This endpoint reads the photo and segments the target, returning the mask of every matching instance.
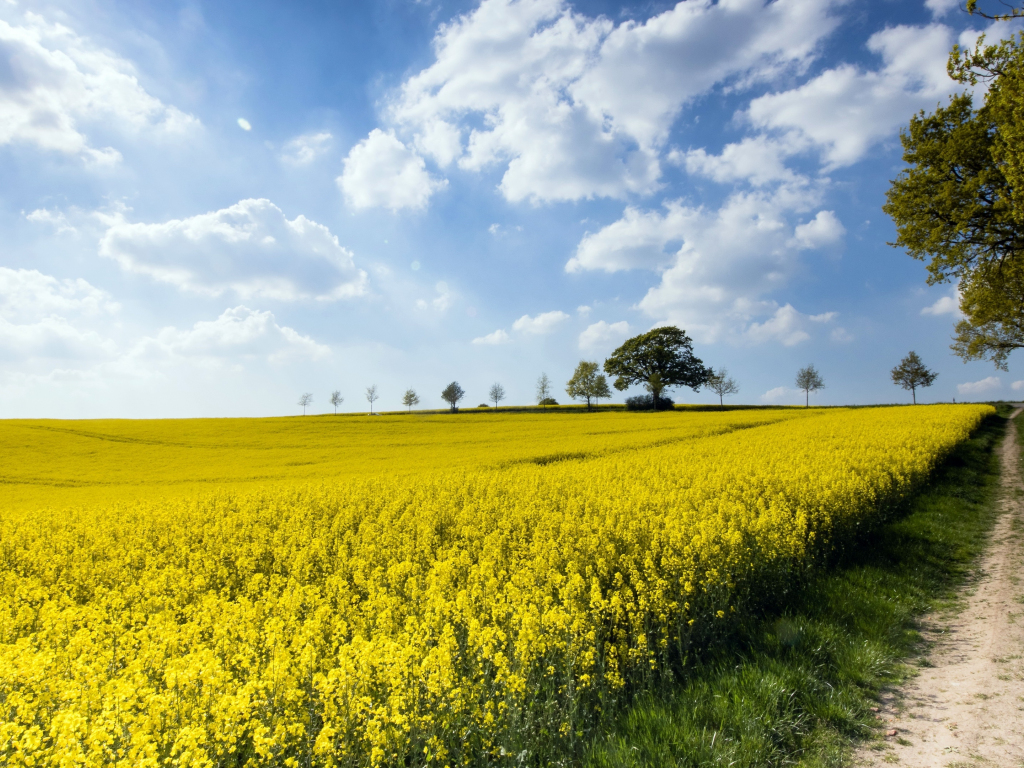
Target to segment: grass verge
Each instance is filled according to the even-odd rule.
[[[870,709],[882,687],[898,683],[913,671],[905,661],[923,646],[917,626],[923,612],[954,606],[960,588],[972,577],[996,515],[999,473],[996,447],[1006,427],[1010,406],[1000,406],[999,415],[990,419],[947,460],[934,479],[899,518],[879,527],[847,552],[837,565],[811,579],[797,594],[785,597],[785,607],[755,618],[730,639],[696,661],[685,681],[671,689],[644,695],[593,743],[583,762],[589,768],[665,768],[669,766],[847,766],[852,740],[877,733],[878,723]]]

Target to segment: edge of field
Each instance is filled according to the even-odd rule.
[[[914,674],[908,660],[924,648],[919,621],[926,612],[952,605],[963,585],[973,578],[997,512],[999,464],[995,449],[1007,426],[1012,407],[1000,404],[997,413],[951,454],[930,483],[908,505],[904,513],[877,527],[841,555],[840,561],[809,579],[801,588],[737,627],[730,638],[694,661],[687,679],[677,686],[644,695],[593,741],[582,763],[590,768],[662,768],[666,766],[804,766],[808,768],[848,765],[854,743],[878,733],[877,701],[880,691]]]

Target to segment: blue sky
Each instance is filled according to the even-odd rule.
[[[881,208],[889,181],[902,168],[898,131],[918,109],[932,110],[957,88],[944,74],[952,43],[972,44],[986,23],[964,15],[953,1],[738,0],[634,3],[497,0],[471,2],[30,2],[0,2],[0,417],[254,416],[296,413],[299,394],[313,392],[312,413],[330,411],[329,392],[340,389],[346,411],[366,410],[364,389],[376,383],[382,409],[396,408],[406,387],[417,389],[424,407],[440,407],[440,389],[458,379],[473,406],[499,381],[513,404],[532,402],[537,376],[546,371],[558,397],[579,359],[603,360],[624,338],[670,322],[688,331],[703,362],[728,369],[741,387],[736,403],[796,403],[795,372],[813,362],[828,385],[812,399],[823,404],[908,401],[887,373],[912,348],[941,375],[923,400],[1011,398],[1024,388],[1024,368],[1014,359],[1007,374],[981,363],[963,364],[948,348],[957,313],[955,286],[926,286],[924,265],[885,244],[896,235]],[[711,402],[714,395],[675,390],[676,402]]]

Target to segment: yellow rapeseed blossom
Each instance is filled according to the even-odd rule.
[[[440,451],[459,452],[458,440],[441,440],[433,448],[388,446],[394,464],[421,462],[422,472],[354,474],[316,484],[281,482],[203,495],[103,504],[25,511],[25,499],[0,513],[0,761],[8,765],[84,766],[357,765],[458,765],[525,760],[579,738],[594,720],[648,680],[674,668],[694,642],[704,642],[762,591],[778,587],[915,490],[940,460],[993,410],[987,406],[923,406],[908,408],[669,414],[647,422],[663,432],[650,440],[602,415],[587,422],[589,440],[560,417],[526,429],[553,431],[542,448],[517,436],[515,419],[501,421],[507,437],[491,441],[482,461],[443,461]],[[221,477],[244,475],[228,450]]]

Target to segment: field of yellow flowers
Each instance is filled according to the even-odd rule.
[[[9,765],[166,766],[265,765],[310,766],[545,764],[570,751],[600,719],[645,686],[679,668],[693,644],[706,642],[765,589],[780,588],[913,491],[992,409],[966,405],[849,410],[792,410],[681,414],[570,414],[439,420],[289,420],[294,427],[268,420],[212,423],[0,423],[0,443],[14,460],[2,482],[18,490],[17,503],[0,507],[0,762]],[[67,440],[102,440],[104,448],[59,450],[67,433],[39,434],[49,428],[79,430]]]

